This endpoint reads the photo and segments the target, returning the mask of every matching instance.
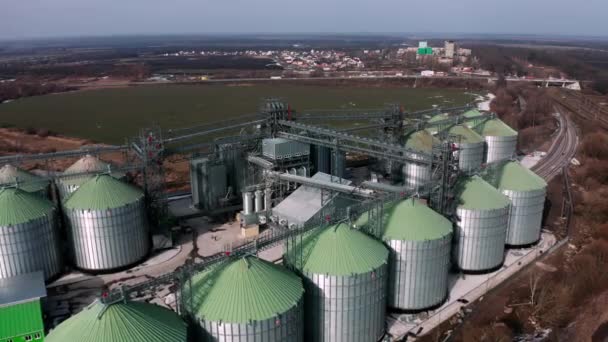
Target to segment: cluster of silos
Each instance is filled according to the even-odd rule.
[[[536,242],[540,239],[543,214],[547,183],[540,177],[517,162],[509,161],[508,162],[498,163],[489,168],[483,176],[485,180],[505,195],[511,200],[511,208],[509,218],[509,222],[506,239],[506,244],[510,246],[523,246],[532,244]]]
[[[382,228],[379,236],[389,248],[388,299],[388,306],[394,309],[409,311],[417,311],[435,307],[444,301],[448,292],[448,276],[450,265],[450,255],[453,229],[450,221],[434,211],[421,201],[417,199],[412,198],[385,206],[383,213]],[[368,211],[356,220],[355,226],[362,229],[367,225],[375,222]]]
[[[18,186],[20,189],[30,193],[34,193],[46,198],[49,198],[49,189],[50,181],[44,179],[40,177],[9,164],[7,164],[0,168],[0,186]]]
[[[183,307],[197,324],[196,341],[239,341],[243,342],[270,341],[303,342],[303,305],[304,288],[301,280],[297,275],[285,268],[252,256],[247,256],[227,260],[215,265],[185,281],[181,290],[181,299]]]
[[[516,153],[518,134],[517,132],[498,118],[493,118],[491,119],[486,119],[479,122],[473,122],[471,125],[476,132],[483,136],[486,143],[485,150],[485,163],[491,163],[512,158]]]
[[[45,341],[50,342],[86,341],[105,342],[185,342],[189,341],[186,323],[174,312],[153,304],[123,300],[105,304],[101,300],[97,300],[79,312],[60,324],[46,336]]]
[[[105,271],[121,268],[136,263],[146,256],[150,248],[150,237],[147,223],[143,191],[106,174],[102,174],[93,177],[78,187],[63,205],[68,225],[68,229],[75,266],[81,269],[92,271]]]
[[[456,210],[457,218],[454,237],[453,259],[456,265],[460,270],[470,272],[483,272],[495,269],[501,265],[504,260],[505,242],[509,220],[510,202],[508,198],[478,176],[472,176],[461,179],[456,185],[456,200],[457,206]]]
[[[378,340],[384,335],[385,324],[388,250],[382,243],[343,223],[328,227],[320,227],[286,244],[284,262],[303,276],[305,291],[305,341],[334,341],[365,342]]]
[[[249,191],[243,192],[243,214],[248,215],[255,213],[261,212],[272,208],[272,198],[273,192],[271,188],[267,188],[263,190],[259,189],[254,191]]]
[[[61,199],[64,200],[68,198],[81,185],[93,177],[98,173],[107,173],[111,172],[111,164],[107,163],[92,155],[86,155],[78,160],[64,171],[61,178],[56,182]],[[112,173],[112,176],[120,179],[124,178],[124,174],[120,173]]]
[[[17,187],[0,189],[0,278],[5,278],[37,271],[43,271],[46,280],[52,278],[60,273],[62,269],[57,228],[56,210],[51,202],[35,193],[29,193]]]
[[[424,162],[421,160],[420,162],[414,161],[405,162],[403,166],[403,171],[404,185],[417,190],[426,191],[425,187],[431,179],[432,171],[430,163]],[[428,154],[432,154],[433,149],[433,145],[440,143],[431,133],[425,130],[421,130],[410,134],[405,137],[405,147],[416,152]],[[415,155],[411,155],[415,158]]]

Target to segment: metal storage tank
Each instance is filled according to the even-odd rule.
[[[330,164],[331,166],[331,175],[343,178],[345,173],[346,167],[346,156],[345,152],[332,150],[330,154],[331,156]]]
[[[485,163],[491,163],[503,160],[507,160],[514,156],[516,152],[518,133],[498,118],[495,118],[483,121],[475,126],[474,130],[484,137],[486,142],[485,157]]]
[[[509,223],[506,240],[506,245],[517,246],[521,246],[536,243],[540,238],[547,183],[540,177],[517,162],[509,161],[510,162],[501,163],[489,169],[483,178],[509,198],[512,202],[509,218]]]
[[[456,185],[457,221],[454,237],[455,245],[453,249],[454,262],[462,271],[479,272],[495,269],[501,265],[504,259],[504,248],[509,216],[510,204],[509,199],[478,176],[472,176],[461,179]]]
[[[89,342],[116,342],[120,341],[137,342],[188,342],[187,325],[175,312],[153,304],[122,300],[111,303],[105,304],[99,299],[60,324],[49,333],[45,340],[47,342],[66,342],[70,341]]]
[[[406,162],[403,166],[403,171],[404,185],[414,189],[419,189],[425,186],[431,179],[431,171],[432,173],[431,165],[423,163],[411,162]],[[439,144],[439,141],[426,130],[422,130],[409,134],[405,139],[405,145],[406,147],[415,151],[430,154],[432,153],[433,144]]]
[[[253,192],[244,192],[243,195],[243,210],[244,214],[248,215],[253,213],[254,211],[254,202],[253,196],[254,198]]]
[[[311,150],[312,154],[312,161],[315,168],[315,172],[320,172],[328,174],[331,174],[331,150],[326,147],[313,145]]]
[[[61,178],[57,182],[57,186],[61,199],[64,200],[68,198],[73,192],[77,190],[79,186],[86,182],[96,175],[94,174],[111,171],[111,164],[102,161],[96,157],[87,154],[65,170]],[[112,172],[112,176],[119,179],[123,179],[125,174]]]
[[[57,229],[56,212],[52,203],[36,194],[26,192],[18,188],[2,188],[0,192],[0,278],[5,278],[37,271],[43,271],[45,279],[51,279],[62,271],[62,264],[58,245],[59,241]]]
[[[264,209],[268,211],[272,209],[272,205],[273,201],[272,198],[273,192],[272,188],[269,187],[264,190]]]
[[[45,198],[49,198],[48,193],[50,181],[14,166],[9,164],[8,164],[0,168],[0,185],[6,185],[11,186],[17,183],[20,189],[30,193],[35,193]]]
[[[183,284],[182,295],[183,306],[196,322],[200,324],[196,341],[212,341],[269,342],[274,341],[297,342],[303,341],[303,299],[304,289],[300,278],[285,268],[252,256],[246,256],[232,259],[213,266],[207,270],[193,276]]]
[[[286,243],[286,251],[284,255],[284,262],[304,276],[305,294],[305,341],[331,341],[366,342],[379,340],[384,335],[385,321],[388,251],[382,243],[357,230],[350,228],[345,222],[329,227],[320,227],[290,243]]]
[[[255,207],[254,205],[255,212],[259,212],[264,211],[264,192],[261,190],[256,190],[255,193]]]
[[[81,269],[95,271],[110,270],[127,266],[136,263],[146,256],[150,248],[150,237],[147,223],[143,191],[139,189],[116,179],[108,175],[97,175],[79,187],[64,204],[65,212],[67,218],[72,249],[76,266]]]
[[[434,211],[419,200],[412,198],[385,207],[382,234],[382,239],[389,248],[388,306],[402,310],[421,310],[430,308],[440,304],[445,300],[448,292],[448,274],[450,266],[450,256],[452,236],[452,223],[447,219]],[[369,213],[364,213],[356,222],[357,226],[363,227],[369,221]]]

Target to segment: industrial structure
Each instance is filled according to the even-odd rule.
[[[145,259],[151,248],[151,231],[169,232],[167,206],[171,198],[164,189],[163,163],[169,156],[189,161],[192,205],[195,216],[237,215],[246,243],[182,266],[177,270],[135,285],[114,287],[89,307],[52,331],[48,341],[88,340],[89,332],[79,327],[90,325],[102,336],[121,336],[124,341],[184,341],[184,322],[166,310],[131,300],[142,290],[168,284],[175,293],[177,310],[202,340],[287,341],[376,341],[385,334],[385,310],[425,311],[442,303],[448,295],[447,275],[451,264],[461,272],[487,272],[503,265],[505,246],[536,242],[540,231],[539,209],[546,189],[532,174],[526,174],[523,188],[515,185],[524,172],[508,161],[516,154],[517,133],[491,113],[481,113],[468,106],[409,112],[394,104],[381,109],[296,112],[284,100],[266,99],[256,113],[217,123],[171,130],[156,127],[145,129],[123,146],[92,146],[72,151],[0,157],[0,163],[15,165],[36,161],[42,165],[57,159],[82,158],[66,171],[33,178],[14,176],[2,179],[0,199],[8,204],[0,206],[0,234],[14,234],[16,227],[53,232],[54,208],[60,209],[68,239],[54,251],[69,250],[63,256],[71,266],[86,272],[107,272],[131,266]],[[283,262],[288,269],[257,259],[256,253],[281,244],[284,248]],[[50,189],[55,204],[21,190],[32,184],[55,184]],[[356,156],[374,174],[361,180],[351,175],[347,166]],[[0,239],[0,265],[20,255],[36,255],[26,244],[7,254]],[[124,163],[111,166],[101,158],[108,153],[124,155]],[[118,317],[125,317],[135,327],[149,327],[149,332],[111,324]],[[48,234],[37,233],[26,239],[52,247]],[[48,278],[61,271],[59,260],[54,268],[36,265]],[[358,122],[354,127],[333,124],[338,121]],[[510,233],[527,238],[507,240]],[[504,168],[493,176],[491,171],[500,165]],[[52,253],[41,249],[35,253]],[[520,197],[531,199],[520,203]]]
[[[41,299],[47,295],[42,272],[36,272],[18,275],[13,277],[0,279],[0,342],[17,342],[36,341],[43,342],[45,339],[45,331],[44,327],[41,303]]]

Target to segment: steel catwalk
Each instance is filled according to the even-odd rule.
[[[542,220],[546,192],[546,188],[528,191],[524,191],[502,190],[502,193],[511,199],[512,204],[509,218],[509,222],[506,239],[506,244],[514,246],[531,244],[536,242],[540,239]]]
[[[26,222],[9,226],[0,227],[0,278],[7,278],[22,274],[25,274],[37,271],[43,271],[45,279],[47,280],[59,274],[62,269],[62,262],[59,250],[59,241],[55,213],[55,209],[48,213],[48,214]]]
[[[391,240],[386,241],[389,248],[388,307],[404,310],[420,310],[430,308],[443,302],[447,295],[448,287],[448,274],[450,266],[450,256],[452,234],[433,240],[413,241]]]
[[[486,143],[486,159],[485,157],[486,163],[491,163],[503,160],[507,160],[511,158],[515,155],[516,151],[518,136],[516,135],[511,136],[484,136]]]
[[[457,212],[458,220],[456,226],[454,241],[455,245],[453,251],[454,261],[459,268],[464,271],[474,271],[472,272],[491,270],[501,265],[504,259],[505,242],[507,230],[509,214],[509,205],[503,208],[486,210],[457,208]]]
[[[146,218],[144,200],[143,198],[121,207],[107,210],[95,210],[67,209],[66,214],[69,224],[69,230],[74,260],[77,267],[86,270],[95,271],[110,270],[128,266],[141,260],[147,255],[150,248],[150,238]]]
[[[303,328],[303,306],[301,300],[299,304],[288,311],[266,320],[258,321],[252,321],[248,323],[232,323],[213,321],[200,320],[201,333],[202,341],[240,342],[302,342],[304,333]]]
[[[367,342],[378,341],[384,334],[385,328],[387,265],[385,264],[367,273],[344,276],[337,276],[309,273],[304,274],[306,322],[305,320],[306,341],[343,342]]]

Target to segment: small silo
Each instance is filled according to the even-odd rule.
[[[70,341],[87,342],[116,342],[120,341],[137,342],[188,342],[187,325],[175,312],[157,305],[139,302],[121,300],[114,303],[104,304],[100,298],[78,313],[60,324],[47,335],[45,342],[66,342]]]
[[[358,230],[352,229],[345,222],[333,226],[318,228],[287,244],[284,262],[304,276],[305,294],[305,341],[335,341],[362,342],[377,341],[383,336],[385,327],[386,297],[388,250],[383,244]]]
[[[65,170],[61,178],[57,182],[57,186],[61,199],[64,200],[77,189],[81,185],[93,177],[98,173],[108,172],[111,168],[111,164],[102,161],[96,157],[90,155],[86,155],[77,161]],[[124,174],[112,173],[113,177],[121,179],[124,178]]]
[[[540,177],[517,162],[509,161],[504,163],[500,163],[494,167],[489,168],[484,177],[485,180],[496,188],[510,199],[512,203],[510,214],[506,240],[506,244],[512,246],[521,246],[533,244],[540,239],[542,221],[546,192],[547,183]]]
[[[102,174],[94,177],[80,186],[63,204],[69,227],[69,232],[75,264],[78,268],[91,271],[105,271],[124,267],[138,262],[147,255],[150,247],[150,239],[145,210],[144,195],[140,189],[116,179],[108,175]]]
[[[8,164],[0,168],[0,185],[13,185],[18,184],[20,189],[30,193],[35,193],[45,198],[48,198],[48,191],[50,182],[40,177],[9,164]]]
[[[478,176],[472,176],[461,179],[456,186],[457,220],[454,238],[455,245],[453,249],[454,262],[461,271],[476,272],[482,272],[491,270],[500,266],[504,259],[504,249],[509,216],[510,202],[508,198]]]
[[[434,211],[419,200],[412,198],[385,207],[382,234],[382,240],[389,246],[388,307],[410,311],[427,309],[441,304],[446,298],[448,291],[448,274],[450,266],[450,256],[452,236],[452,223],[447,219]],[[356,225],[364,227],[369,220],[369,213],[365,213],[357,220]]]
[[[474,126],[474,130],[484,137],[486,143],[485,154],[485,163],[491,163],[509,159],[516,154],[517,143],[518,139],[518,133],[513,129],[498,118],[492,118],[494,119],[484,120]]]
[[[0,192],[0,278],[5,278],[37,271],[43,271],[45,279],[49,279],[59,274],[62,270],[62,266],[58,243],[58,237],[55,208],[51,202],[35,194],[24,191],[18,188],[2,188]]]
[[[295,274],[285,268],[252,256],[231,259],[217,264],[185,281],[181,293],[181,299],[186,310],[199,325],[197,341],[233,341],[250,342],[259,341],[275,341],[296,342],[303,341],[303,296],[304,290],[301,279]]]
[[[403,166],[403,171],[404,185],[414,189],[423,189],[431,179],[431,174],[432,170],[430,164],[421,162],[406,162]],[[429,132],[425,130],[421,130],[410,134],[405,137],[405,147],[417,152],[432,154],[433,146],[435,144],[439,144],[439,141]]]
[[[472,172],[472,171],[480,168],[484,161],[485,154],[484,153],[485,143],[484,138],[465,125],[455,125],[448,129],[448,134],[455,136],[458,140],[455,144],[458,148],[458,159],[459,169],[465,172]]]

